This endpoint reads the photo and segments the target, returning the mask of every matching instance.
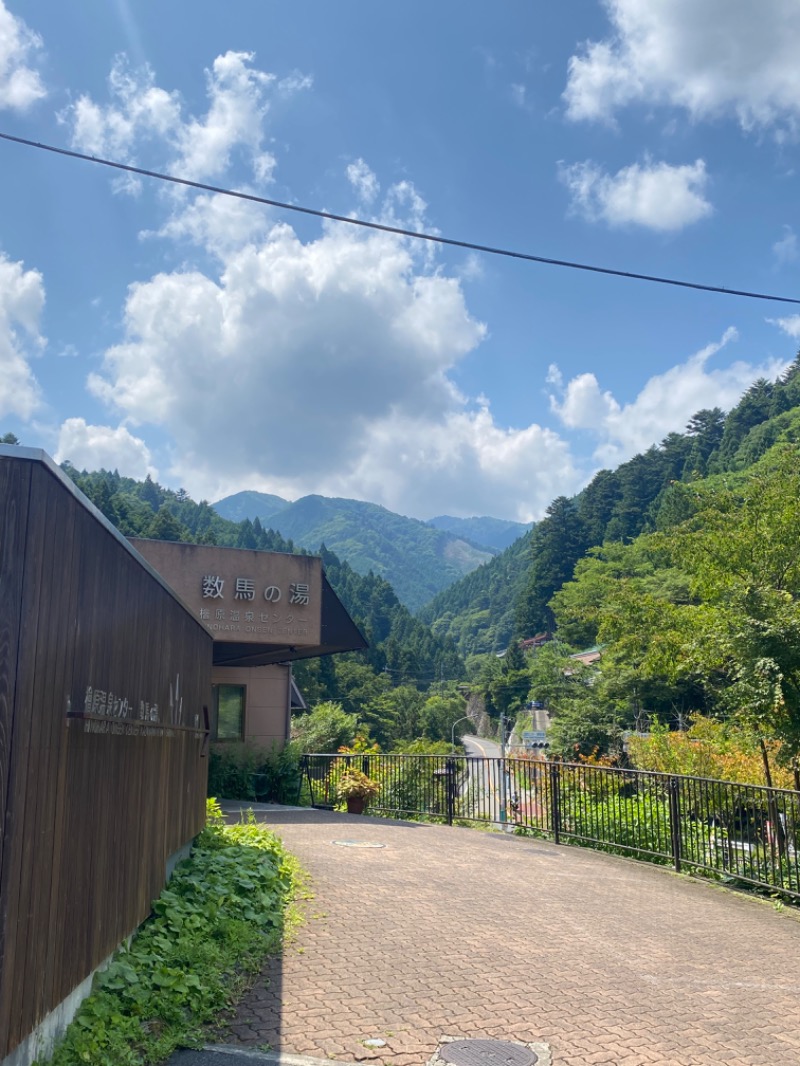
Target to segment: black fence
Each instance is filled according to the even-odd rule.
[[[491,823],[518,833],[551,837],[555,843],[574,843],[628,855],[766,889],[800,902],[800,792],[678,775],[519,758],[495,759],[459,756],[372,754],[366,755],[313,755],[303,756],[302,774],[312,807],[331,809],[339,803],[339,781],[346,768],[358,769],[380,784],[380,792],[369,804],[370,815],[421,818],[448,823]]]

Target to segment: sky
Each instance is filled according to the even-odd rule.
[[[198,501],[253,488],[292,499],[311,493],[368,500],[413,517],[489,515],[523,521],[540,518],[550,502],[678,430],[702,407],[730,408],[756,378],[775,378],[793,360],[800,342],[800,306],[657,285],[444,247],[159,182],[0,140],[0,431],[84,469],[107,469],[185,489]],[[385,2],[150,0],[0,0],[0,132],[279,201],[524,253],[796,298],[800,273],[800,6],[796,0],[544,0]]]

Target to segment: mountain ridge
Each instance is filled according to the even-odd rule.
[[[249,492],[234,494],[220,501],[224,509],[246,507],[257,508],[244,516],[252,520],[256,517],[280,535],[310,550],[327,547],[361,574],[373,573],[390,582],[401,602],[415,612],[443,589],[493,557],[498,549],[480,545],[419,520],[397,514],[380,505],[358,500],[309,494],[262,517],[256,510],[268,510],[280,497]],[[267,498],[264,502],[258,500],[259,494]]]

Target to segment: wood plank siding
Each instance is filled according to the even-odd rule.
[[[203,707],[210,703],[211,637],[160,579],[41,452],[0,448],[0,1061],[16,1047],[146,918],[164,883],[167,859],[197,835],[204,822],[207,764],[204,756]]]

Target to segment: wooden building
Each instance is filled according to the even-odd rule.
[[[0,445],[0,1064],[26,1066],[52,1042],[88,991],[92,973],[149,914],[171,868],[204,824],[213,637],[165,582],[41,451]]]
[[[291,663],[299,659],[366,648],[366,641],[331,588],[318,557],[281,553],[133,539],[134,548],[159,572],[213,636],[212,703],[211,726],[213,740],[241,740],[264,747],[281,746],[289,736],[291,710],[301,699],[291,677]]]

